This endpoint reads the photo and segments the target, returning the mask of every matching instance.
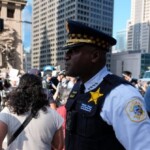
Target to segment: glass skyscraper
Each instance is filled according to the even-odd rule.
[[[32,39],[32,67],[41,69],[42,70],[44,66],[48,65],[59,66],[57,65],[63,66],[63,63],[64,51],[61,51],[61,48],[64,44],[66,40],[66,35],[67,37],[65,26],[65,22],[67,19],[71,19],[79,21],[92,27],[98,30],[100,30],[106,33],[107,34],[112,35],[113,23],[113,16],[114,0],[33,0],[33,30],[32,34],[33,38]]]
[[[142,52],[146,53],[150,53],[150,0],[132,0],[131,3],[131,17],[129,23],[128,21],[128,26],[127,31],[128,29],[127,44],[127,50],[132,50],[130,51],[136,50],[140,50]]]

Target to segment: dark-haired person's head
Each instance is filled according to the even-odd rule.
[[[46,106],[50,105],[45,94],[42,87],[42,82],[40,78],[38,76],[31,74],[25,73],[20,79],[20,81],[18,87],[12,91],[9,95],[8,106],[12,112],[17,114],[18,115],[24,114],[25,112],[32,111],[30,112],[34,115],[32,116],[36,116],[39,109],[41,109],[44,111],[46,111]]]
[[[116,44],[116,40],[110,36],[104,33],[87,26],[79,22],[70,20],[67,23],[68,38],[62,50],[66,50],[65,61],[66,61],[66,65],[65,71],[66,69],[66,75],[75,77],[79,76],[82,80],[86,81],[89,79],[101,69],[106,65],[106,53],[110,51],[111,46],[115,45]]]
[[[129,71],[123,71],[122,75],[124,79],[130,82],[132,78],[132,73]]]
[[[10,82],[6,79],[4,79],[4,87],[6,88],[10,88],[11,86]]]
[[[131,77],[132,75],[133,74],[129,71],[123,71],[123,74],[128,76]]]

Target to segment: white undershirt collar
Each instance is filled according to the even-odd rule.
[[[98,86],[102,81],[104,77],[108,74],[111,74],[107,69],[106,65],[105,67],[104,67],[95,75],[89,80],[88,81],[84,83],[85,88],[85,92],[91,91],[92,90]]]

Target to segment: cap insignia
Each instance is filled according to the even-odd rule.
[[[66,30],[69,34],[69,25],[67,21],[66,24]]]

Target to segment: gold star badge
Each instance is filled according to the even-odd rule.
[[[91,97],[88,102],[92,102],[92,101],[96,104],[97,104],[98,98],[103,96],[105,94],[100,93],[100,88],[98,88],[97,91],[93,92],[90,92],[91,96]]]

